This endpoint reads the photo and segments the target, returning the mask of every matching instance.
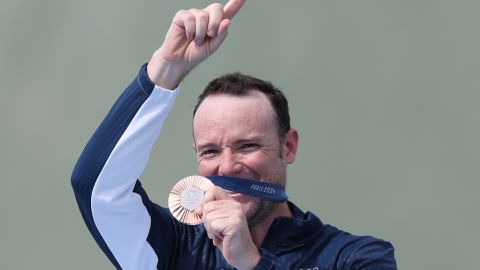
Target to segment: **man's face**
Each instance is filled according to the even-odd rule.
[[[238,177],[285,185],[287,164],[292,163],[295,158],[297,142],[297,133],[292,129],[282,141],[278,135],[274,111],[267,97],[259,91],[249,91],[248,95],[240,97],[222,94],[209,96],[204,100],[198,109],[194,118],[193,127],[199,173],[204,176],[213,175],[221,175]],[[233,193],[229,195],[234,199],[242,203],[250,226],[255,226],[273,209],[274,203],[241,194]],[[295,134],[291,134],[293,130]]]

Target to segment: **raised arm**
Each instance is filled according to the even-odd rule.
[[[159,134],[164,121],[171,109],[178,91],[172,91],[191,70],[215,51],[225,39],[230,20],[246,1],[232,0],[224,7],[217,4],[211,5],[203,10],[180,11],[175,16],[162,46],[154,54],[149,64],[142,67],[139,74],[121,95],[85,147],[73,171],[71,181],[82,216],[93,237],[115,266],[122,269],[155,269],[161,259],[169,259],[164,255],[172,251],[168,249],[168,232],[162,241],[164,248],[153,248],[148,237],[152,229],[152,220],[150,214],[154,206],[148,199],[137,179],[142,173],[147,164],[151,150]],[[157,221],[168,227],[168,220]]]

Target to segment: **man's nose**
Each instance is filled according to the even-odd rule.
[[[237,162],[237,161],[234,154],[229,150],[224,150],[226,151],[223,151],[221,160],[219,165],[218,172],[219,175],[229,176],[233,176],[239,174],[241,169],[241,164]]]

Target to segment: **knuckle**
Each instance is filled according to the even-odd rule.
[[[178,10],[176,14],[175,13],[175,17],[180,17],[189,12],[186,12],[188,11],[181,9],[183,10]]]
[[[186,23],[190,23],[194,22],[195,18],[193,14],[188,11],[184,10],[180,10],[176,13],[175,18],[175,20],[182,21]]]
[[[216,9],[222,9],[223,11],[223,5],[217,2],[215,3],[211,3],[213,4],[209,5],[209,8]]]
[[[208,12],[206,10],[198,9],[195,8],[193,9],[188,10],[188,14],[189,13],[195,16],[195,17],[199,17],[208,16]]]
[[[203,210],[204,213],[209,213],[215,210],[217,206],[217,202],[215,201],[208,201],[210,202],[206,202],[203,207],[204,207]]]
[[[220,229],[224,226],[224,222],[220,220],[215,219],[210,222],[210,226],[211,230],[215,232],[220,231],[222,230]]]
[[[207,215],[211,210],[211,202],[206,202],[203,206],[203,215]]]
[[[195,20],[195,16],[191,13],[190,12],[186,12],[183,14],[183,18],[186,20],[190,21]]]
[[[215,232],[215,220],[210,220],[208,223],[208,232],[211,233],[211,234]]]
[[[199,20],[207,20],[209,17],[209,13],[206,11],[202,10],[198,12],[196,16]]]
[[[210,220],[208,215],[205,215],[203,218],[204,225],[207,230],[207,232],[210,228],[211,224],[211,220]]]
[[[203,219],[205,225],[205,229],[206,227],[208,231],[212,225],[212,222],[215,220],[210,217],[212,216],[208,214],[204,216]]]

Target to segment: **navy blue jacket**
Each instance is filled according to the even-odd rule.
[[[156,86],[148,79],[145,64],[135,79],[121,95],[85,147],[74,169],[71,181],[81,213],[89,230],[102,250],[118,269],[232,269],[218,249],[210,241],[202,224],[193,226],[182,224],[172,217],[168,209],[151,202],[138,179],[146,166],[153,146],[158,137],[164,121],[173,105],[178,90],[170,91]],[[304,213],[293,204],[288,202],[294,217],[280,217],[275,220],[268,232],[260,249],[262,257],[255,269],[334,269],[353,270],[396,269],[393,246],[389,243],[369,236],[355,236],[329,225],[325,225],[311,212]]]

